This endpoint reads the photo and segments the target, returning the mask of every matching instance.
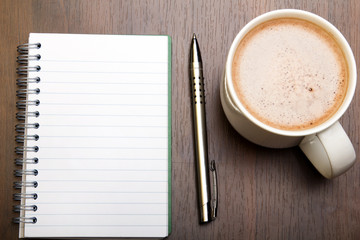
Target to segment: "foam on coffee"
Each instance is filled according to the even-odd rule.
[[[347,88],[348,69],[345,58],[337,42],[323,29],[307,21],[293,18],[283,18],[269,21],[258,26],[248,33],[240,43],[235,53],[232,65],[232,73],[233,84],[238,97],[244,106],[255,118],[272,127],[284,130],[302,130],[311,128],[324,122],[332,116],[342,104]]]

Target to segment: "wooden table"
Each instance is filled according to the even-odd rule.
[[[269,0],[226,1],[210,0],[160,0],[135,0],[45,1],[2,0],[0,4],[0,130],[0,239],[17,239],[19,227],[10,220],[18,214],[12,212],[13,201],[14,159],[16,112],[16,45],[27,42],[29,32],[87,33],[110,34],[166,34],[172,37],[172,167],[172,233],[168,239],[360,239],[360,165],[359,161],[345,174],[333,180],[326,180],[319,174],[297,147],[283,150],[268,149],[254,145],[236,133],[225,117],[219,100],[219,86],[227,52],[234,37],[245,24],[258,15],[274,9],[289,8],[308,10],[321,16],[333,23],[345,36],[353,49],[356,60],[360,63],[360,2],[356,0],[283,1]],[[188,77],[188,58],[190,41],[194,31],[197,35],[202,52],[205,69],[209,158],[217,160],[219,180],[219,213],[216,221],[206,225],[199,225],[196,189],[190,89]],[[352,105],[340,120],[349,136],[359,157],[360,101],[358,86]]]

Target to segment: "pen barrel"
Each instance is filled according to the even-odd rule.
[[[202,62],[192,62],[190,68],[190,74],[192,89],[192,103],[194,124],[195,140],[196,168],[197,167],[198,194],[200,209],[200,222],[206,222],[211,221],[210,214],[211,214],[210,197],[209,176],[208,158],[207,147],[207,141],[205,109],[204,82],[203,77],[202,66]]]

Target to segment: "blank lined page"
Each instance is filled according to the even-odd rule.
[[[28,73],[30,78],[40,77],[40,82],[28,84],[29,89],[40,89],[39,94],[28,94],[27,101],[40,100],[39,106],[28,105],[28,112],[39,111],[39,117],[27,117],[27,123],[39,123],[39,129],[27,129],[27,135],[39,135],[38,141],[28,140],[25,146],[38,146],[38,152],[27,152],[26,158],[39,158],[38,164],[27,164],[26,169],[38,169],[38,176],[26,176],[26,181],[37,181],[38,187],[26,187],[26,193],[37,193],[38,199],[26,199],[26,205],[37,205],[37,211],[24,211],[25,217],[36,217],[37,223],[21,224],[20,237],[165,237],[169,234],[170,178],[171,134],[170,117],[171,90],[170,75],[170,40],[168,36],[89,35],[77,34],[30,34],[29,43],[41,43],[41,48],[30,50],[29,55],[40,55],[41,59],[37,61],[29,61],[29,66],[41,66],[40,71]]]

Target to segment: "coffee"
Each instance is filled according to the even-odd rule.
[[[346,94],[348,82],[348,68],[346,60],[340,47],[333,37],[320,27],[307,21],[293,18],[280,18],[263,23],[251,30],[240,42],[234,55],[231,74],[235,91],[239,99],[249,113],[262,122],[277,129],[288,130],[305,130],[321,124],[330,118],[340,107]]]

